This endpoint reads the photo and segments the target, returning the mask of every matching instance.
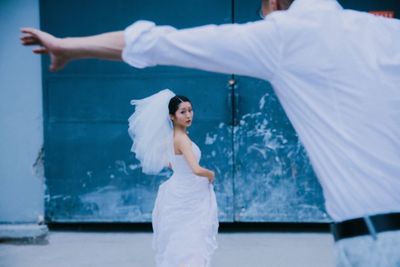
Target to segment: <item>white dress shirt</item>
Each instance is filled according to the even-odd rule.
[[[249,76],[267,80],[271,83],[284,109],[305,147],[323,190],[327,210],[332,219],[336,222],[372,214],[400,211],[400,20],[378,17],[366,13],[343,9],[335,0],[296,0],[288,11],[276,11],[261,21],[244,24],[210,25],[189,29],[177,30],[169,26],[159,26],[147,21],[136,22],[125,30],[126,45],[123,52],[123,60],[137,68],[159,65],[171,65],[194,68],[223,73],[230,73]]]

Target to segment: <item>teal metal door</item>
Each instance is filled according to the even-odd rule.
[[[269,83],[264,81],[234,75],[232,82],[234,86],[235,116],[234,135],[234,217],[235,221],[258,222],[326,222],[330,220],[324,208],[324,201],[321,188],[312,169],[305,151],[288,119],[284,113],[280,104]],[[400,6],[397,1],[357,0],[343,0],[339,1],[344,7],[363,11],[393,11],[397,17],[400,11]],[[234,22],[242,23],[260,19],[257,7],[261,4],[259,0],[234,0]]]
[[[168,173],[158,176],[149,176],[142,174],[138,162],[130,151],[131,141],[127,133],[127,120],[133,109],[129,103],[131,99],[145,97],[165,88],[169,88],[192,99],[195,111],[195,120],[190,132],[192,139],[202,148],[204,165],[217,171],[218,180],[215,186],[218,196],[220,218],[224,221],[233,221],[233,194],[232,167],[233,160],[231,127],[225,127],[233,119],[229,107],[227,82],[230,76],[185,69],[168,67],[159,67],[142,70],[134,69],[125,64],[92,60],[73,62],[62,71],[57,73],[47,72],[48,59],[44,59],[44,78],[45,128],[46,218],[48,222],[149,222],[157,190],[160,183],[168,177]],[[232,22],[232,1],[199,0],[195,1],[130,1],[126,0],[106,1],[54,1],[44,0],[40,3],[42,28],[59,36],[71,36],[88,35],[122,29],[134,21],[141,19],[153,20],[160,24],[170,24],[180,28],[212,23],[220,24]],[[218,140],[209,132],[219,132]]]
[[[324,209],[324,202],[321,188],[312,169],[304,149],[283,110],[271,86],[268,82],[256,79],[239,76],[234,76],[236,108],[235,113],[237,118],[234,129],[235,157],[234,195],[235,203],[235,221],[258,222],[324,222],[329,220]],[[259,20],[258,8],[260,4],[260,0],[235,0],[235,21],[240,23],[250,21]]]

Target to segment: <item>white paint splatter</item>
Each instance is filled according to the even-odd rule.
[[[124,174],[129,175],[127,171],[126,165],[125,161],[120,160],[116,160],[118,161],[115,161],[115,165],[117,166],[117,170],[124,173]]]
[[[259,102],[259,109],[263,109],[266,102],[266,99],[269,95],[269,93],[268,93],[263,96],[261,98]]]
[[[218,135],[216,134],[215,134],[211,136],[210,136],[208,132],[206,135],[205,143],[206,145],[210,145],[214,144],[214,143],[217,139]]]
[[[140,168],[140,164],[131,164],[128,166],[130,170],[135,170],[139,168]]]

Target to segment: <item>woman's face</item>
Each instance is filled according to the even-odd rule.
[[[176,111],[174,116],[172,116],[175,126],[178,126],[186,128],[191,126],[193,118],[193,113],[192,106],[190,102],[184,102],[180,103],[177,111]]]

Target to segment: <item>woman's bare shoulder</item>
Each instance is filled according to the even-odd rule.
[[[182,133],[176,133],[174,136],[174,144],[176,152],[181,152],[182,148],[189,146],[191,146],[191,141],[189,137],[186,134]]]

